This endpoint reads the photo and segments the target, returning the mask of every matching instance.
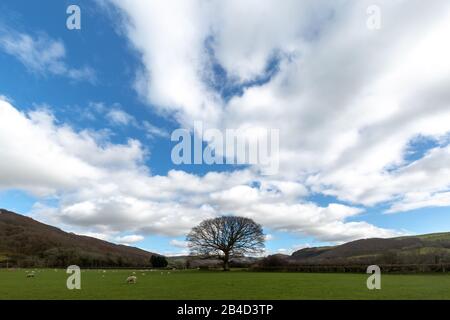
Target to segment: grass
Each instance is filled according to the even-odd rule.
[[[419,239],[426,240],[434,240],[432,241],[441,240],[450,240],[450,233],[448,232],[445,232],[441,233],[436,233],[428,234],[417,236]]]
[[[125,270],[108,270],[104,273],[100,270],[86,270],[82,272],[82,289],[70,291],[66,287],[67,274],[62,270],[37,270],[35,278],[26,278],[25,270],[4,270],[0,271],[0,299],[174,299],[334,299],[450,299],[450,274],[382,275],[382,289],[370,291],[366,287],[367,274],[300,273],[272,273],[237,271],[227,272],[199,271],[173,271],[169,274],[165,270],[161,276],[161,271],[145,272],[136,270],[137,284],[126,284],[125,279],[133,271]]]

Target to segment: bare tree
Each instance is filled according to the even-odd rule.
[[[223,267],[225,271],[229,270],[229,262],[232,257],[253,253],[253,254],[262,252],[264,248],[264,241],[265,239],[261,225],[257,224],[251,219],[242,217],[228,216],[224,216],[216,218],[205,220],[191,230],[187,237],[191,254],[196,255],[200,255],[209,257],[213,256],[223,260]]]

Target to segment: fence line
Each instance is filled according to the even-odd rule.
[[[297,272],[324,272],[357,273],[366,272],[368,265],[297,265],[275,266],[259,266],[250,267],[249,270],[254,271],[274,271]],[[384,264],[380,264],[379,266],[383,272],[392,273],[413,273],[450,272],[450,264],[394,264],[390,265]]]

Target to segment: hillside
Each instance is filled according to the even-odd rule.
[[[127,267],[148,266],[152,253],[137,248],[116,244],[90,237],[65,232],[55,227],[44,224],[27,217],[0,208],[0,267],[5,265],[7,260],[9,266],[33,267],[65,267],[71,264],[75,264],[84,267]],[[380,238],[362,239],[335,246],[306,248],[294,252],[291,256],[281,255],[273,255],[264,260],[269,265],[287,264],[316,265],[382,264],[450,264],[450,233],[436,233],[431,234],[384,239]],[[168,260],[173,265],[185,266],[188,259],[192,267],[200,267],[204,265],[215,265],[218,261],[212,260],[197,259],[193,257],[173,257]],[[236,266],[246,266],[259,262],[255,257],[235,260]]]
[[[429,264],[450,263],[450,233],[438,233],[432,234],[392,238],[386,239],[379,238],[363,239],[350,242],[341,245],[330,247],[305,248],[297,251],[292,254],[289,260],[299,263],[312,264],[347,264],[356,263],[395,264]]]
[[[10,266],[20,266],[65,267],[71,264],[87,267],[110,267],[147,266],[152,253],[136,248],[112,243],[94,238],[65,232],[55,227],[44,224],[27,217],[8,211],[0,209],[0,264],[6,264],[7,259]]]
[[[181,269],[186,267],[193,268],[222,268],[223,261],[212,257],[208,258],[196,256],[174,256],[170,257],[167,257],[170,266],[175,267]],[[250,257],[233,257],[230,261],[230,266],[233,268],[244,268],[249,267],[258,262],[262,258]]]

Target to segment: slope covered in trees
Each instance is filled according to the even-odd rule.
[[[15,213],[0,209],[0,265],[4,266],[7,262],[9,266],[32,267],[66,267],[71,264],[75,264],[81,267],[126,267],[149,266],[152,253],[133,247],[115,244],[94,238],[65,232],[58,228],[41,223],[30,218]]]

